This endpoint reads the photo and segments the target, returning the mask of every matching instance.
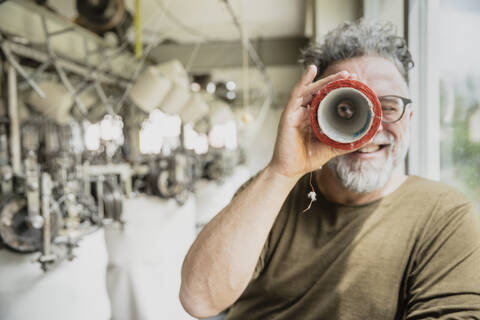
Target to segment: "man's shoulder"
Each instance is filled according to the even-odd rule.
[[[467,198],[464,193],[455,187],[446,184],[442,182],[435,181],[416,176],[409,176],[404,185],[397,191],[398,197],[402,204],[411,209],[415,214],[424,213],[434,220],[445,218],[452,215],[460,216],[474,213],[474,207],[472,201]]]
[[[448,202],[454,204],[466,203],[470,202],[463,192],[456,188],[443,182],[435,181],[417,176],[409,176],[402,191],[410,196],[414,196],[418,198],[437,200],[441,202]]]

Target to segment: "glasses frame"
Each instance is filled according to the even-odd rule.
[[[401,100],[403,104],[403,107],[402,112],[398,119],[397,119],[393,121],[387,121],[383,119],[383,113],[382,116],[382,120],[380,120],[384,123],[390,124],[395,123],[399,121],[403,118],[407,106],[412,103],[412,100],[408,98],[396,95],[383,95],[385,96],[380,96],[378,97],[381,106],[381,103],[382,99],[387,98],[394,97],[392,98],[397,98]]]

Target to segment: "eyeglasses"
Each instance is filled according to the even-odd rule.
[[[400,120],[403,116],[405,112],[406,106],[411,103],[413,103],[411,99],[399,96],[393,95],[388,95],[384,96],[378,97],[381,105],[382,111],[382,122],[387,123],[394,123]]]

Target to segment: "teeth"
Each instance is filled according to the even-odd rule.
[[[378,145],[369,145],[371,146],[364,147],[358,150],[360,152],[367,153],[374,152],[380,149],[380,146]]]

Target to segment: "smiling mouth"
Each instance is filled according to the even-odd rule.
[[[380,145],[374,144],[370,144],[354,152],[359,153],[364,153],[362,154],[369,153],[373,153],[385,148],[388,147],[388,144],[378,144]]]

